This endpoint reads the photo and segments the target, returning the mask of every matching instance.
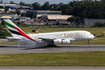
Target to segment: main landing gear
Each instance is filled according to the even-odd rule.
[[[48,44],[47,47],[56,47],[56,45],[54,44]]]

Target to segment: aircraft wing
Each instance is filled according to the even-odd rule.
[[[70,41],[74,41],[76,39],[72,38],[52,38],[54,39],[50,38],[39,38],[46,42],[51,42],[56,39],[62,39],[60,40],[69,39]]]
[[[21,40],[21,38],[18,38],[14,37],[16,38],[12,37],[8,37],[7,36],[8,40],[15,41]]]
[[[53,39],[47,38],[38,38],[43,40],[42,41],[46,42],[50,42],[54,40]]]

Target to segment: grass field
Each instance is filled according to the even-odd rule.
[[[105,66],[105,52],[69,52],[65,53],[43,53],[27,54],[8,54],[2,55],[1,53],[0,58],[0,66]]]

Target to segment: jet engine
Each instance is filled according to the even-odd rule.
[[[61,44],[61,39],[56,39],[52,42],[54,42],[54,44]]]
[[[70,40],[68,39],[64,39],[63,41],[62,39],[62,44],[69,44],[70,42]]]
[[[69,44],[70,42],[70,40],[68,39],[62,39],[64,40],[60,39],[56,39],[52,42],[54,42],[54,44],[62,44],[60,43],[65,44]]]

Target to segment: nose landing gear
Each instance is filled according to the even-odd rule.
[[[89,43],[90,40],[88,40],[88,44],[90,44],[90,41]]]

